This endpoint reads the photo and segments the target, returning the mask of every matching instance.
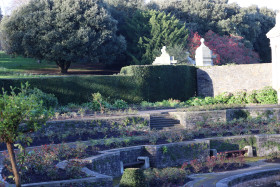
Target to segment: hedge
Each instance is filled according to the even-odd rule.
[[[130,66],[122,68],[120,75],[100,76],[95,75],[93,76],[86,75],[78,76],[63,76],[51,77],[29,78],[0,79],[0,85],[8,90],[10,86],[19,87],[21,83],[29,82],[31,87],[35,87],[47,93],[53,93],[58,99],[60,104],[75,103],[81,103],[90,101],[92,98],[91,93],[100,92],[104,97],[108,97],[111,99],[122,99],[130,103],[138,103],[142,101],[150,101],[152,102],[170,98],[182,100],[185,100],[195,95],[196,89],[196,70],[194,66],[180,65],[175,66]]]
[[[139,66],[130,66],[122,68],[121,74],[126,75],[134,76],[138,85],[140,90],[139,94],[141,98],[145,98],[142,100],[153,102],[171,98],[180,100],[182,101],[194,96],[196,93],[196,68],[193,66],[181,65],[165,66],[167,65],[157,66],[153,66],[149,65],[145,66]]]

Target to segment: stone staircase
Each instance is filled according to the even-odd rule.
[[[160,114],[151,114],[150,119],[150,127],[151,129],[160,130],[169,130],[175,128],[181,128],[180,121],[176,119],[175,119],[167,113],[162,113]]]

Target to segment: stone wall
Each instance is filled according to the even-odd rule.
[[[103,151],[107,153],[114,152],[119,152],[120,154],[120,161],[124,162],[123,163],[123,164],[127,164],[132,163],[137,161],[137,159],[139,156],[143,156],[144,152],[144,147],[142,146],[134,146],[132,147],[122,148],[107,150],[109,151]]]
[[[257,155],[260,156],[266,156],[274,152],[279,152],[280,150],[280,136],[279,134],[273,135],[263,134],[265,135],[257,135],[255,136],[257,141]]]
[[[218,153],[219,152],[222,152],[235,150],[239,150],[244,149],[245,146],[251,146],[255,148],[257,147],[257,143],[256,136],[250,135],[242,135],[244,136],[239,136],[223,137],[207,138],[207,140],[210,140],[210,148],[212,149],[216,149]]]
[[[106,153],[99,155],[83,159],[90,162],[91,163],[87,166],[89,169],[102,174],[111,176],[116,177],[121,176],[121,169],[120,158],[120,154],[119,152],[116,152],[112,153]]]
[[[197,91],[199,96],[215,96],[221,93],[225,92],[229,92],[233,93],[242,90],[248,91],[261,89],[267,86],[272,86],[272,66],[269,62],[265,64],[260,64],[238,65],[215,66],[209,67],[200,67],[197,71]]]
[[[180,124],[187,129],[195,129],[196,125],[200,123],[210,123],[223,122],[227,122],[231,121],[235,119],[246,118],[255,118],[270,119],[279,120],[280,118],[280,109],[278,108],[246,108],[242,109],[229,109],[221,110],[199,111],[187,111],[169,112],[170,115],[179,120],[180,120]]]
[[[187,141],[183,142],[166,144],[156,145],[146,145],[145,148],[147,152],[146,151],[146,156],[150,157],[150,161],[151,167],[162,168],[168,167],[181,166],[184,162],[189,161],[196,159],[203,159],[209,156],[210,148],[209,140],[198,140],[196,141]]]
[[[199,111],[181,112],[169,112],[170,115],[179,120],[180,120],[180,124],[187,129],[194,129],[197,123],[201,123],[218,122],[226,122],[227,120],[227,111],[225,110],[214,110],[212,111]]]

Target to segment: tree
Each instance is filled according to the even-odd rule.
[[[204,43],[212,50],[213,54],[217,56],[214,62],[217,65],[222,65],[230,63],[242,64],[257,63],[260,61],[258,54],[251,49],[252,48],[247,48],[242,41],[243,39],[242,37],[238,36],[230,35],[232,36],[220,36],[212,31],[211,30],[206,33],[204,37],[206,42]],[[195,50],[200,46],[201,42],[200,43],[201,36],[199,36],[197,32],[196,33],[192,33],[191,37],[189,39],[189,45],[188,43],[190,53],[193,58],[195,54]]]
[[[1,24],[1,32],[9,36],[6,41],[11,47],[10,53],[52,61],[56,63],[60,69],[61,73],[66,73],[72,62],[86,61],[93,62],[112,63],[118,54],[125,50],[126,44],[124,37],[117,35],[117,21],[111,16],[102,0],[31,0],[28,4],[16,9],[11,16],[4,19]]]
[[[27,95],[28,88],[28,84],[20,86],[19,93],[15,93],[19,91],[12,87],[10,95],[5,90],[0,96],[0,142],[6,143],[11,163],[16,185],[17,187],[21,186],[21,183],[14,150],[13,146],[16,141],[21,136],[25,133],[35,131],[48,119],[49,113],[42,105],[44,104],[38,101],[35,95]]]
[[[155,11],[152,10],[148,11],[140,11],[136,12],[132,18],[128,20],[124,26],[126,29],[124,33],[123,33],[126,38],[128,47],[127,49],[127,53],[131,58],[134,64],[151,64],[155,58],[159,55],[160,51],[163,46],[167,46],[172,47],[179,46],[183,48],[186,46],[186,42],[188,37],[188,31],[185,26],[177,19],[169,14],[168,15],[163,12]]]
[[[275,11],[265,8],[258,8],[257,6],[253,6],[245,8],[241,8],[238,4],[234,3],[228,4],[228,0],[183,0],[179,1],[175,0],[162,0],[160,1],[155,1],[158,6],[156,6],[157,10],[165,11],[166,13],[170,13],[186,23],[187,28],[203,36],[210,30],[220,35],[237,35],[243,37],[242,41],[246,47],[254,49],[260,56],[262,62],[271,62],[271,53],[269,45],[269,41],[266,36],[267,32],[275,26]]]

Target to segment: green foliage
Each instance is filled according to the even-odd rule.
[[[259,90],[255,90],[251,92],[247,93],[248,92],[238,92],[233,94],[227,93],[223,93],[218,95],[214,97],[208,97],[202,98],[198,97],[194,97],[187,101],[186,100],[186,105],[195,106],[211,105],[216,104],[226,104],[230,105],[235,104],[250,104],[254,103],[261,104],[276,104],[278,101],[277,96],[277,92],[273,89],[270,87],[266,87],[263,89]]]
[[[36,88],[32,89],[31,88],[28,92],[28,94],[33,95],[35,95],[38,100],[38,102],[43,101],[43,106],[47,108],[47,109],[52,108],[54,108],[58,106],[58,99],[53,95],[55,94],[49,94],[45,93],[40,90]]]
[[[25,132],[35,131],[39,129],[43,122],[45,123],[49,116],[49,112],[44,109],[42,100],[41,103],[34,94],[28,94],[28,84],[25,85],[21,85],[21,87],[19,90],[15,88],[11,87],[10,95],[9,93],[3,89],[3,93],[0,96],[1,119],[0,122],[0,142],[10,143],[14,143],[21,134]],[[26,124],[23,126],[19,124],[25,123]]]
[[[92,93],[96,93],[98,92],[105,98],[110,97],[110,101],[114,100],[121,99],[129,103],[139,103],[144,100],[149,101],[157,101],[172,98],[181,100],[185,100],[194,95],[196,90],[196,68],[192,66],[182,65],[175,66],[131,66],[123,68],[121,71],[124,75],[102,76],[72,76],[50,77],[11,79],[0,79],[0,83],[6,90],[11,86],[20,86],[21,83],[29,82],[33,86],[41,90],[46,93],[54,94],[57,97],[60,104],[75,103],[83,103],[92,100]]]
[[[172,53],[176,54],[180,53],[180,60],[182,57],[182,52],[184,49],[188,36],[188,31],[185,26],[180,21],[170,14],[167,15],[163,12],[150,10],[146,11],[139,11],[134,14],[132,18],[127,20],[124,26],[123,33],[127,40],[128,44],[127,53],[130,57],[134,64],[151,64],[154,60],[160,53],[160,49],[164,46],[168,46],[172,48],[178,48]]]
[[[167,66],[139,66],[130,66],[122,68],[121,74],[128,75],[133,75],[137,85],[139,86],[139,91],[138,93],[141,98],[147,98],[142,100],[153,102],[164,100],[171,98],[178,100],[185,100],[190,97],[194,95],[196,91],[196,68],[192,66],[183,65]]]
[[[133,168],[126,168],[120,182],[120,187],[147,187],[146,180],[145,182],[145,177],[143,171],[141,169]]]
[[[127,101],[126,103],[125,101],[121,99],[117,99],[117,101],[116,99],[113,105],[113,107],[117,108],[118,109],[124,109],[128,107]]]
[[[80,61],[109,63],[114,61],[116,56],[126,49],[126,44],[125,39],[121,36],[117,36],[117,21],[113,19],[107,9],[106,4],[99,0],[86,1],[82,0],[66,0],[62,1],[56,0],[42,0],[38,1],[34,0],[13,12],[10,16],[6,16],[1,23],[1,32],[6,36],[5,41],[10,48],[8,52],[12,54],[20,55],[53,61],[60,67],[62,73],[66,73],[72,62],[80,62]]]
[[[276,104],[278,101],[277,96],[277,92],[273,89],[271,87],[267,87],[263,89],[256,93],[255,98],[256,99],[258,103],[267,104]]]
[[[148,186],[168,186],[179,185],[183,185],[186,179],[186,174],[187,174],[185,170],[178,168],[169,168],[159,169],[153,168],[155,169],[149,169],[144,171],[147,183],[150,185]]]
[[[236,35],[244,37],[243,43],[249,48],[253,48],[260,56],[262,62],[271,62],[271,53],[269,45],[269,40],[266,36],[269,30],[273,28],[275,24],[275,11],[265,8],[258,8],[257,6],[253,6],[242,8],[236,4],[231,3],[229,4],[227,0],[187,0],[177,1],[164,0],[160,1],[157,1],[157,6],[153,6],[153,9],[162,10],[175,16],[181,20],[179,21],[185,22],[188,29],[203,35],[210,30],[211,30],[220,35]]]
[[[238,92],[234,94],[233,94],[231,98],[226,102],[229,104],[245,104],[246,102],[246,92]]]

